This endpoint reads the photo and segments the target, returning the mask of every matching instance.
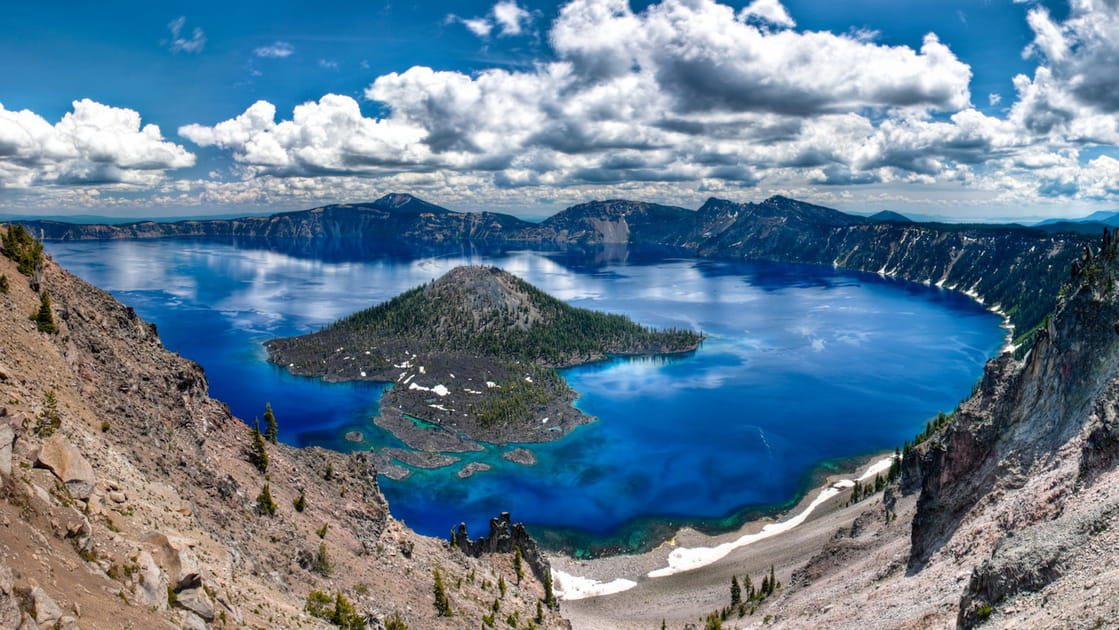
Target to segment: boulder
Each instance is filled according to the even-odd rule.
[[[55,624],[62,618],[63,612],[56,602],[40,587],[35,587],[30,591],[30,596],[34,618],[39,625],[48,624]]]
[[[177,605],[197,615],[207,622],[212,622],[215,618],[215,610],[211,601],[202,588],[188,588],[177,593]]]
[[[168,586],[167,579],[148,551],[142,551],[137,560],[139,580],[134,589],[134,595],[138,601],[147,606],[153,607],[159,610],[165,610],[168,604],[167,590]]]
[[[36,465],[48,469],[65,484],[73,497],[83,500],[89,499],[95,486],[96,480],[92,467],[79,451],[59,434],[55,434],[42,445],[36,460]]]
[[[188,630],[209,630],[209,624],[195,613],[190,611],[184,611],[182,621],[182,627]]]
[[[0,419],[0,475],[6,477],[11,475],[13,463],[12,459],[13,453],[13,447],[16,435],[14,429],[9,422]]]
[[[23,616],[15,590],[15,579],[13,571],[9,567],[0,566],[0,627],[7,628],[14,628],[18,627]]]
[[[200,586],[202,581],[202,569],[197,556],[192,549],[195,543],[189,540],[173,536],[168,536],[158,531],[150,531],[141,536],[141,541],[151,552],[152,556],[166,574],[171,588],[176,591]]]

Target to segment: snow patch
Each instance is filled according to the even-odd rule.
[[[590,578],[571,575],[553,568],[552,573],[553,591],[559,599],[569,601],[619,593],[630,589],[638,585],[634,581],[623,578],[618,578],[609,582],[604,582]]]
[[[728,555],[734,550],[791,530],[803,523],[817,507],[840,493],[842,489],[855,486],[852,480],[841,480],[821,490],[817,496],[803,511],[784,521],[765,525],[761,531],[751,534],[745,534],[736,540],[712,547],[678,548],[672,551],[668,558],[668,567],[650,571],[647,575],[651,578],[665,577],[703,567],[714,563]],[[873,478],[890,467],[894,457],[888,457],[872,464],[856,481],[862,481]]]
[[[420,385],[417,383],[409,383],[409,389],[412,390],[429,391],[434,393],[441,397],[447,396],[450,392],[444,385],[440,384],[430,388]],[[409,380],[411,380],[410,376]]]

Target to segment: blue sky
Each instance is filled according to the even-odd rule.
[[[0,7],[0,69],[0,213],[161,216],[289,210],[407,191],[452,208],[541,216],[582,200],[623,197],[697,206],[710,196],[752,201],[780,193],[856,212],[887,209],[975,219],[1075,216],[1119,206],[1119,8],[1102,0],[1072,2],[824,0],[721,2],[708,0],[500,2],[3,3]]]

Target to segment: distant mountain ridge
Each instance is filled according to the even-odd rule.
[[[874,214],[869,217],[872,221],[887,222],[897,222],[910,223],[914,221],[906,216],[897,212],[887,210],[883,210]]]
[[[594,201],[572,206],[536,224],[503,213],[453,211],[405,194],[390,194],[370,203],[338,204],[268,216],[221,220],[194,220],[171,223],[142,222],[120,225],[79,225],[47,221],[23,222],[36,236],[49,240],[191,237],[239,237],[279,239],[343,239],[401,244],[475,243],[493,245],[599,246],[615,244],[672,249],[682,254],[721,259],[777,261],[827,265],[888,275],[962,291],[1002,312],[1020,334],[1034,330],[1054,305],[1057,291],[1074,258],[1083,250],[1095,226],[1083,233],[1057,228],[1032,228],[1014,225],[976,225],[904,222],[892,214],[863,217],[777,195],[756,204],[710,198],[697,210],[637,201],[621,200]]]

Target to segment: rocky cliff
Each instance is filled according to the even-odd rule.
[[[207,394],[207,381],[201,367],[162,348],[155,328],[111,297],[44,259],[28,277],[7,257],[0,257],[7,290],[0,289],[0,628],[173,628],[240,627],[279,628],[381,627],[436,628],[481,627],[489,618],[513,619],[516,627],[559,628],[567,624],[545,606],[545,585],[532,574],[518,579],[510,552],[469,557],[442,541],[419,536],[389,516],[369,457],[266,443],[267,464],[254,463],[254,438],[245,424]],[[436,573],[451,616],[438,614]],[[55,331],[44,324],[44,303]]]
[[[454,212],[405,194],[389,194],[371,203],[330,205],[309,210],[275,214],[267,217],[247,217],[234,219],[190,220],[167,223],[148,221],[115,225],[85,225],[51,221],[30,221],[22,223],[39,238],[57,240],[89,240],[131,238],[199,237],[204,236],[269,238],[274,239],[355,239],[452,242],[503,240],[534,225],[511,216],[495,213],[466,213]]]
[[[1119,245],[1107,234],[1101,242],[1084,251],[1075,262],[1051,316],[1047,317],[1030,352],[1020,361],[1006,354],[990,361],[975,392],[946,422],[906,456],[902,484],[866,502],[805,565],[786,567],[788,589],[765,612],[784,628],[833,628],[1105,628],[1119,620],[1119,571],[1113,559],[1119,547],[1119,281]],[[763,625],[757,619],[741,627]]]

